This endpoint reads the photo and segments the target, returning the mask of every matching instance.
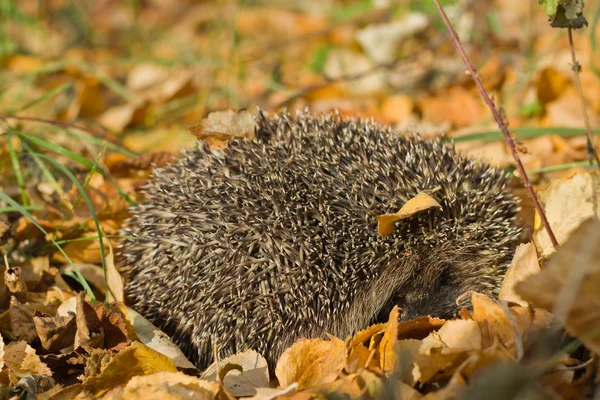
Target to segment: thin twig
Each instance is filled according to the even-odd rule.
[[[446,14],[440,4],[438,0],[433,1],[446,27],[450,34],[451,38],[477,87],[484,101],[491,111],[502,133],[514,159],[518,170],[522,178],[524,186],[527,189],[529,196],[533,202],[552,243],[555,248],[558,248],[558,243],[556,239],[530,181],[516,149],[514,142],[513,137],[509,131],[503,118],[488,94],[473,66],[469,60],[463,47]]]
[[[587,111],[586,103],[584,98],[579,76],[579,72],[581,67],[576,58],[573,40],[572,27],[569,25],[568,30],[569,43],[571,52],[572,65],[572,69],[579,96],[584,119],[584,121],[587,133],[587,150],[590,163],[591,165],[595,159],[597,167],[600,167],[600,160],[594,146],[594,139],[592,130]]]

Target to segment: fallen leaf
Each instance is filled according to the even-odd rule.
[[[123,314],[125,314],[127,321],[133,328],[135,337],[142,343],[152,349],[172,359],[175,364],[178,368],[189,369],[197,368],[186,357],[179,347],[175,345],[167,335],[141,315],[134,310],[122,304],[118,304]]]
[[[380,366],[386,375],[390,375],[395,371],[397,362],[397,355],[395,346],[398,340],[398,327],[400,314],[400,310],[398,306],[394,306],[389,315],[389,319],[386,328],[385,332],[379,344]]]
[[[244,109],[240,110],[229,109],[211,113],[197,125],[190,127],[190,132],[200,140],[208,140],[209,143],[223,143],[232,138],[246,138],[252,140],[254,139],[254,135],[258,125],[251,113]]]
[[[591,217],[598,217],[600,213],[600,204],[598,200],[600,176],[597,172],[581,172],[565,179],[555,179],[544,189],[538,193],[539,199],[543,206],[546,216],[559,244],[562,245],[576,228],[585,220]],[[536,213],[536,231],[534,235],[534,240],[541,256],[545,257],[551,254],[554,250],[547,233],[542,225],[538,215]]]
[[[408,218],[419,212],[432,208],[443,208],[435,199],[425,192],[421,192],[414,197],[406,202],[397,213],[379,215],[376,218],[378,222],[378,231],[381,236],[385,236],[395,231],[394,223],[400,220]]]
[[[60,317],[54,318],[53,316],[46,314],[37,312],[33,317],[33,321],[35,326],[35,331],[37,335],[40,338],[42,346],[49,352],[57,352],[74,344],[76,332],[76,323],[75,314],[71,314],[67,317]]]
[[[514,288],[515,284],[523,280],[527,277],[539,272],[540,268],[537,254],[535,246],[532,242],[519,245],[515,251],[511,264],[506,273],[503,282],[498,298],[504,300],[522,305],[523,306],[528,306],[528,302],[524,301],[515,293]]]
[[[225,400],[232,397],[223,397],[218,395],[221,390],[221,386],[215,382],[210,382],[186,375],[180,372],[159,372],[151,375],[141,376],[135,376],[123,387],[116,388],[105,394],[102,398],[103,400],[140,399],[163,399],[167,400],[174,399],[190,399],[209,400],[220,399]]]
[[[302,389],[325,383],[334,381],[344,367],[346,362],[346,347],[343,341],[333,336],[329,336],[330,340],[316,339],[301,339],[285,351],[280,357],[276,365],[275,373],[280,385],[284,388],[295,382],[298,382],[298,389]]]
[[[138,376],[151,375],[161,371],[170,372],[177,372],[176,368],[172,360],[157,352],[138,342],[133,342],[130,346],[115,354],[112,359],[100,374],[89,378],[83,382],[84,388],[95,396],[101,396],[109,390],[118,386],[126,384],[133,377]]]
[[[12,332],[16,340],[21,340],[31,344],[38,338],[33,319],[33,314],[14,297],[12,297],[10,303],[9,312]]]
[[[236,397],[244,397],[257,395],[257,387],[269,387],[269,373],[267,363],[264,357],[252,350],[247,350],[219,361],[221,371],[229,365],[234,365],[242,370],[234,369],[227,373],[223,380],[223,386],[227,392]],[[202,374],[202,379],[212,382],[217,381],[218,373],[216,363],[208,367]]]
[[[583,342],[586,346],[597,354],[600,354],[600,337],[597,333],[600,329],[600,293],[597,289],[600,285],[600,222],[595,219],[589,219],[581,224],[572,234],[569,238],[549,260],[546,267],[539,273],[531,276],[516,285],[515,290],[523,299],[554,313],[554,317],[574,336]]]

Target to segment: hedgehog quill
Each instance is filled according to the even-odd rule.
[[[213,361],[213,344],[222,358],[250,348],[264,355],[272,367],[281,353],[299,338],[320,337],[327,333],[343,338],[378,321],[385,321],[394,304],[404,308],[403,319],[423,315],[449,317],[457,311],[456,298],[469,289],[491,295],[497,294],[521,230],[514,222],[518,207],[501,171],[465,157],[440,139],[430,140],[405,136],[375,123],[361,120],[342,120],[338,115],[318,116],[302,113],[257,118],[256,140],[233,139],[223,151],[211,151],[204,142],[172,165],[156,169],[144,192],[145,200],[133,211],[124,234],[131,236],[122,244],[122,252],[130,268],[126,294],[131,306],[162,328],[201,370]],[[395,211],[420,192],[430,190],[441,206],[397,222],[393,233],[383,237],[377,233],[377,216]]]

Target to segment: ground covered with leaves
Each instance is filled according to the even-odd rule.
[[[510,151],[449,36],[432,1],[165,1],[7,1],[0,5],[0,243],[4,283],[0,289],[0,393],[52,399],[99,397],[109,399],[150,398],[317,398],[480,399],[593,397],[596,390],[600,344],[600,234],[597,169],[586,138],[586,120],[596,135],[600,121],[600,5],[592,2],[583,9],[579,1],[445,1],[441,2],[483,84],[517,140],[518,151],[559,245],[557,251],[524,189]],[[514,191],[523,200],[519,220],[529,240],[518,247],[498,299],[470,292],[472,306],[448,321],[429,316],[406,321],[394,307],[387,323],[366,327],[351,338],[306,338],[286,349],[271,372],[262,356],[250,350],[216,363],[206,371],[197,371],[168,337],[124,303],[124,270],[119,259],[120,230],[154,166],[166,164],[202,139],[217,149],[239,134],[239,121],[211,111],[245,108],[255,115],[257,107],[272,113],[283,108],[325,113],[337,109],[343,117],[369,118],[396,127],[399,132],[453,138],[458,149],[513,173]],[[578,88],[567,29],[575,25],[572,35],[582,96]],[[388,214],[388,231],[397,219],[413,215]]]

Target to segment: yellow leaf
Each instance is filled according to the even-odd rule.
[[[581,224],[550,259],[547,266],[539,273],[529,277],[515,286],[516,292],[524,299],[535,305],[554,312],[554,318],[564,325],[568,332],[582,341],[588,348],[600,355],[600,336],[592,333],[600,331],[600,292],[598,288],[600,284],[600,222],[595,219],[589,219]]]
[[[334,381],[346,364],[346,347],[343,341],[333,336],[329,336],[330,340],[316,339],[301,339],[289,348],[280,356],[275,370],[275,374],[281,386],[285,388],[295,382],[298,382],[298,389],[302,389]]]
[[[113,388],[126,384],[132,377],[137,376],[150,375],[162,371],[173,372],[177,372],[174,362],[167,357],[138,342],[133,342],[130,346],[115,355],[100,374],[88,378],[84,383],[84,389],[98,397]]]
[[[384,372],[389,375],[395,371],[397,360],[397,355],[395,345],[397,342],[399,318],[400,309],[395,305],[390,314],[386,330],[379,345],[380,365]]]
[[[397,213],[385,214],[376,217],[378,222],[378,231],[381,236],[386,236],[394,231],[394,224],[399,220],[408,218],[421,211],[431,208],[443,208],[435,199],[425,192],[421,192],[413,198],[407,201]]]

